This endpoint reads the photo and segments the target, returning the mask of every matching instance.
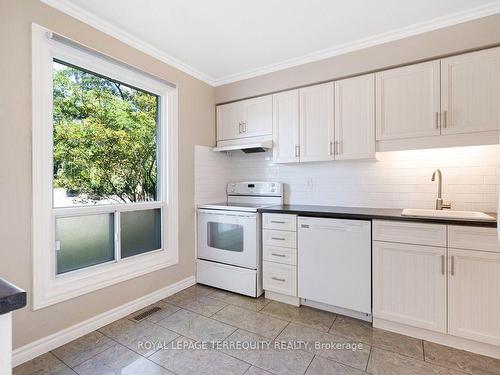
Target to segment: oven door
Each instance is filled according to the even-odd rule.
[[[258,238],[257,235],[257,213],[228,211],[198,209],[198,258],[247,268],[256,269],[257,265]]]

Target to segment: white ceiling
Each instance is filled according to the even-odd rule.
[[[500,12],[500,1],[482,0],[246,0],[41,0],[179,68],[213,85],[218,85],[354,50]]]

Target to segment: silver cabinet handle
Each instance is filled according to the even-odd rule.
[[[270,238],[274,240],[278,240],[282,241],[287,240],[285,238],[272,237]]]
[[[335,154],[334,147],[334,142],[331,142],[331,140],[329,145],[330,147],[329,153],[330,151],[330,155],[334,155]]]
[[[283,258],[287,256],[283,254],[272,253],[271,255],[273,256],[282,257]]]
[[[295,145],[295,157],[299,157],[300,155],[300,147],[299,145]]]
[[[239,122],[239,133],[240,135],[243,131],[242,130],[242,122]]]
[[[272,220],[271,223],[284,224],[286,223],[283,221],[278,221]]]
[[[447,113],[446,109],[444,112],[443,110],[443,127],[446,128],[447,128],[448,124]]]
[[[242,122],[243,128],[243,133],[246,133],[247,131],[247,124],[246,122]]]
[[[440,115],[439,112],[436,112],[435,125],[435,129],[439,129],[439,119]]]
[[[445,255],[441,255],[441,274],[444,275],[445,275]]]
[[[450,272],[451,276],[454,276],[455,272],[455,256],[451,256],[451,265],[450,269],[451,268]]]
[[[273,277],[270,279],[282,282],[285,282],[286,280],[281,278]]]

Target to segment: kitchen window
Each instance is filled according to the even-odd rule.
[[[177,241],[177,92],[174,86],[49,31],[37,25],[33,25],[33,242],[34,308],[40,308],[175,264],[178,260]]]

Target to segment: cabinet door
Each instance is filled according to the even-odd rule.
[[[445,265],[446,248],[373,241],[373,313],[374,317],[439,332],[446,332],[446,263]]]
[[[375,78],[374,74],[367,75],[343,80],[335,82],[335,136],[337,148],[335,158],[341,160],[352,159],[373,158],[375,155]]]
[[[376,128],[377,140],[399,139],[440,135],[439,115],[440,111],[440,61],[435,61],[423,63],[376,73]]]
[[[234,139],[241,137],[243,129],[243,125],[242,125],[245,116],[244,112],[244,108],[241,101],[233,103],[222,105],[217,106],[217,141],[227,140]]]
[[[299,99],[298,90],[293,90],[273,95],[273,159],[275,163],[299,162]]]
[[[448,249],[449,263],[448,291],[449,301],[448,330],[450,334],[494,345],[500,345],[500,254],[487,252],[468,250]]]
[[[246,100],[242,102],[245,108],[245,114],[242,137],[248,137],[268,135],[272,135],[272,122],[273,108],[272,95],[268,95],[262,97]]]
[[[441,61],[442,103],[441,103],[443,114],[442,134],[453,134],[497,130],[500,124],[500,47],[488,50],[482,51],[446,58]]]
[[[334,160],[334,155],[333,149],[334,141],[334,119],[333,115],[334,109],[334,95],[333,82],[324,84],[307,87],[299,90],[300,102],[300,161],[315,161]]]

